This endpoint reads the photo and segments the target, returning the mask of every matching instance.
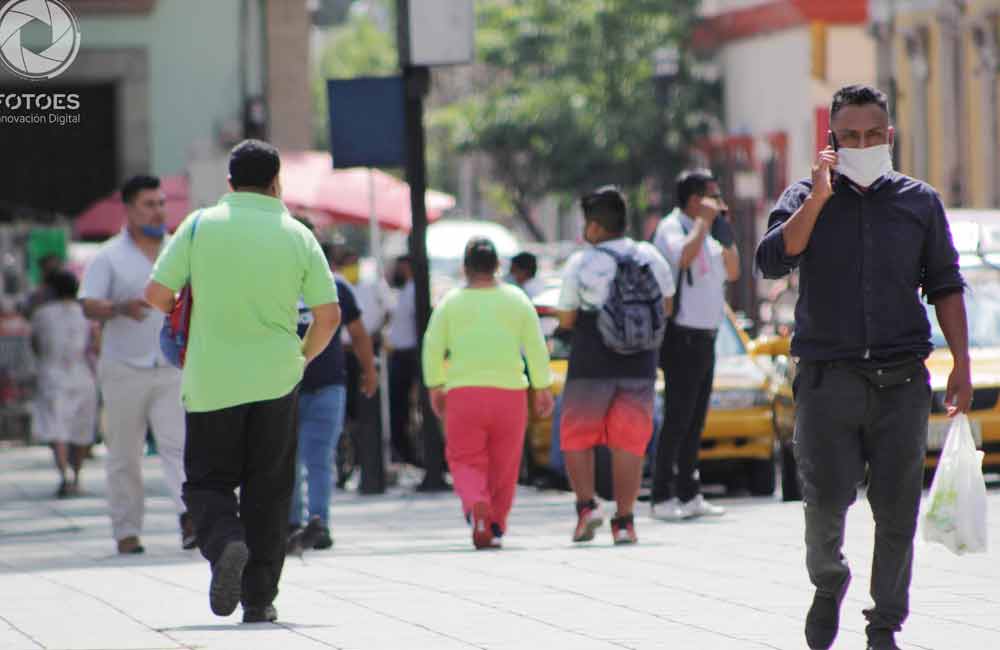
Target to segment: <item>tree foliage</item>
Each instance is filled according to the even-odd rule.
[[[598,184],[615,183],[625,187],[635,201],[645,180],[662,177],[668,168],[682,164],[687,147],[704,128],[704,116],[718,111],[718,94],[713,85],[694,80],[683,63],[677,76],[668,82],[654,77],[656,49],[672,45],[683,50],[696,16],[697,0],[479,0],[476,36],[479,60],[494,72],[489,86],[437,118],[451,127],[455,142],[462,150],[483,152],[493,160],[496,175],[510,193],[513,205],[526,217],[531,203],[550,193],[576,194]]]

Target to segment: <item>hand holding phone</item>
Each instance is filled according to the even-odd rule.
[[[825,199],[833,194],[832,177],[832,172],[838,164],[838,157],[837,150],[839,146],[834,133],[829,132],[828,140],[830,145],[819,153],[816,164],[812,167],[812,194]]]

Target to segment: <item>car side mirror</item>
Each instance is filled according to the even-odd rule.
[[[762,337],[751,341],[748,345],[748,353],[752,356],[767,356],[771,357],[784,356],[790,356],[790,338],[786,337]]]

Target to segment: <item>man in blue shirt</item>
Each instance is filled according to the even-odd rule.
[[[757,249],[756,262],[766,278],[780,278],[798,267],[801,281],[791,353],[801,359],[794,385],[796,402],[795,447],[805,503],[807,570],[816,589],[804,631],[810,649],[831,648],[839,626],[839,609],[851,578],[842,550],[846,513],[868,468],[868,497],[876,524],[871,586],[874,607],[865,611],[869,650],[898,650],[893,637],[907,616],[915,531],[921,494],[931,394],[924,359],[931,353],[930,326],[917,289],[933,304],[954,360],[946,395],[950,415],[969,411],[972,393],[962,279],[944,210],[937,192],[931,186],[893,171],[891,153],[893,135],[885,93],[868,86],[845,86],[832,100],[830,146],[821,152],[809,178],[789,187],[770,214],[769,229]]]
[[[325,350],[306,368],[300,388],[298,403],[298,434],[297,472],[290,513],[290,532],[288,546],[289,552],[298,553],[305,549],[328,549],[334,544],[329,529],[329,513],[333,482],[333,458],[343,429],[347,402],[347,361],[342,339],[342,329],[338,328]],[[342,276],[334,276],[344,326],[350,334],[354,352],[358,357],[361,367],[361,390],[367,398],[373,397],[378,385],[378,377],[374,359],[372,342],[363,324],[362,315],[352,289]],[[312,314],[303,301],[299,303],[299,335],[303,336],[312,321]],[[307,486],[306,499],[303,499],[303,479]],[[324,247],[324,253],[330,258],[330,247]],[[302,219],[311,232],[313,225]],[[303,527],[303,515],[309,517]]]

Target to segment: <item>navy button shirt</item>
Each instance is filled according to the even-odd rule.
[[[784,224],[802,205],[811,191],[811,180],[800,181],[786,190],[770,214],[768,229],[756,251],[756,264],[766,278],[777,279],[800,267],[799,297],[795,312],[795,327],[791,349],[793,355],[807,361],[866,359],[884,360],[918,356],[924,359],[932,350],[930,324],[919,294],[920,289],[929,300],[963,289],[964,282],[959,270],[958,258],[940,197],[930,185],[897,173],[889,173],[865,193],[858,190],[842,177],[835,183],[834,192],[821,211],[806,250],[799,256],[785,255]]]

